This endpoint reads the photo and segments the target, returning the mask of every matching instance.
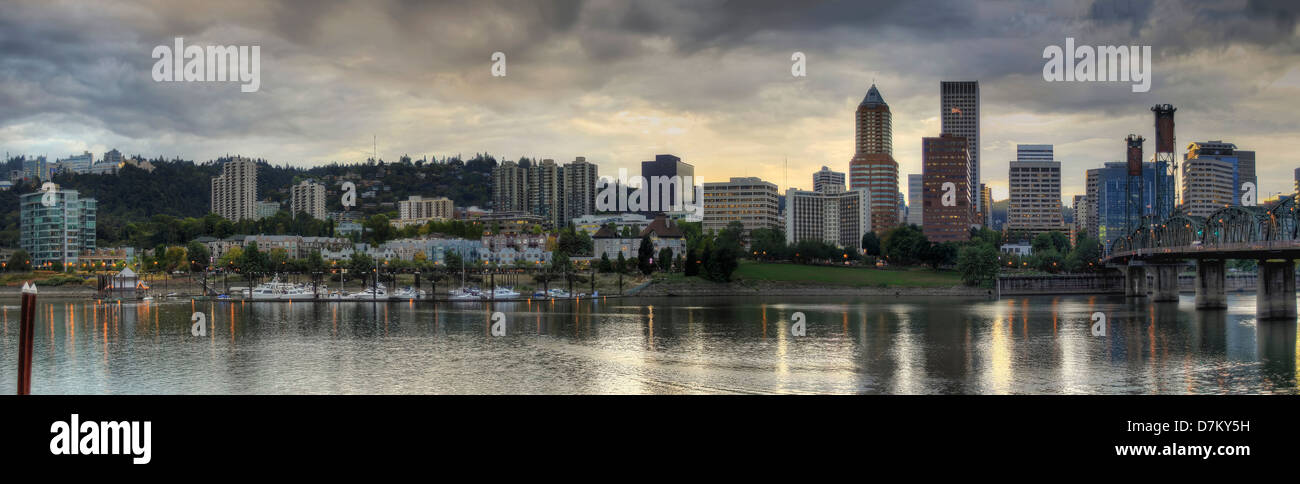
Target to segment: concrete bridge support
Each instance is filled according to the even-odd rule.
[[[1126,297],[1147,297],[1148,290],[1146,266],[1127,266],[1125,273],[1125,293]]]
[[[1209,260],[1203,259],[1197,261],[1196,293],[1195,304],[1197,309],[1227,309],[1225,290],[1225,260]]]
[[[1174,264],[1162,264],[1158,265],[1147,266],[1154,272],[1154,279],[1153,302],[1177,302],[1179,299],[1179,292],[1178,275],[1182,265]]]
[[[1297,316],[1295,273],[1295,263],[1289,259],[1284,261],[1259,261],[1259,267],[1258,286],[1256,291],[1257,299],[1257,318],[1262,319],[1290,319],[1294,320]]]

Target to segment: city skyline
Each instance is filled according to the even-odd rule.
[[[0,66],[11,75],[0,96],[11,116],[0,122],[0,148],[12,154],[47,155],[51,160],[117,148],[130,153],[206,160],[232,153],[300,166],[365,160],[377,136],[381,159],[489,152],[499,157],[568,160],[582,155],[613,170],[635,167],[649,153],[674,153],[693,162],[706,182],[755,175],[785,188],[810,189],[803,174],[825,165],[846,173],[853,153],[853,110],[873,82],[890,95],[894,154],[901,175],[921,172],[921,138],[940,133],[938,83],[953,80],[978,80],[981,93],[981,181],[992,186],[995,200],[1007,199],[1007,165],[1018,143],[1053,144],[1062,167],[1062,196],[1084,193],[1084,171],[1123,158],[1123,135],[1153,133],[1148,106],[1164,102],[1179,106],[1179,152],[1192,141],[1221,140],[1257,151],[1261,200],[1292,189],[1291,177],[1279,176],[1300,144],[1290,132],[1300,93],[1300,43],[1295,30],[1296,7],[1261,3],[1172,5],[1162,3],[1097,1],[1078,5],[956,4],[940,6],[886,2],[866,10],[831,4],[793,11],[753,5],[699,6],[581,3],[534,4],[520,10],[493,3],[466,5],[387,5],[367,10],[350,3],[319,9],[253,5],[244,8],[186,5],[144,9],[127,5],[89,5],[74,16],[37,2],[21,2],[0,13]],[[196,45],[260,44],[263,70],[260,92],[243,93],[232,84],[151,83],[149,51],[179,36]],[[1047,83],[1041,78],[1043,47],[1061,43],[1067,34],[1086,44],[1153,45],[1151,91],[1133,94],[1128,83]],[[505,78],[490,77],[491,54],[506,53],[510,72]],[[791,77],[791,53],[805,53],[808,77]],[[970,27],[931,33],[935,22]]]

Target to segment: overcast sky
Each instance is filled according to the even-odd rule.
[[[1262,198],[1291,189],[1300,151],[1300,37],[1295,26],[1300,2],[1243,1],[935,2],[909,0],[877,2],[686,1],[356,2],[299,1],[262,3],[224,2],[8,2],[0,11],[0,150],[58,158],[88,150],[100,157],[108,149],[205,161],[231,152],[296,165],[364,161],[376,136],[381,159],[488,152],[499,157],[553,158],[561,163],[583,155],[610,175],[664,152],[679,155],[709,182],[736,176],[760,176],[783,187],[811,188],[811,173],[823,165],[845,172],[853,152],[854,109],[874,80],[894,114],[893,141],[903,192],[907,173],[921,173],[920,138],[939,134],[939,81],[976,79],[982,84],[982,174],[999,199],[1006,197],[1006,173],[1017,143],[1052,143],[1063,166],[1065,203],[1082,191],[1084,170],[1122,159],[1125,134],[1153,135],[1151,104],[1170,103],[1178,107],[1178,144],[1218,138],[1257,151]],[[260,91],[241,94],[238,83],[157,83],[151,77],[153,47],[173,44],[176,36],[196,45],[260,45]],[[1153,53],[1151,91],[1134,94],[1129,83],[1044,82],[1042,49],[1064,43],[1068,35],[1082,45],[1150,45]],[[807,77],[791,76],[791,55],[798,50],[807,56]],[[492,52],[506,53],[506,77],[492,77]]]

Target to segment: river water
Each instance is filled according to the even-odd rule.
[[[1297,393],[1297,321],[1256,321],[1253,294],[1231,294],[1227,311],[1195,311],[1190,294],[1177,303],[1130,302],[1115,296],[1020,297],[999,300],[944,298],[749,297],[651,298],[501,303],[489,308],[485,303],[303,303],[180,301],[99,304],[85,300],[41,299],[35,334],[32,392],[62,394],[268,394],[432,393],[485,394],[834,393],[934,394],[941,393],[1010,394]],[[16,378],[19,311],[16,300],[4,302],[0,339],[0,393],[13,394]],[[196,311],[204,316],[206,336],[193,336],[192,319]],[[802,312],[806,335],[792,336],[792,317]],[[1093,335],[1094,312],[1105,316],[1105,335]],[[495,336],[493,312],[502,312],[504,335]]]

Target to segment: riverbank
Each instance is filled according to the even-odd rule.
[[[729,283],[717,283],[697,277],[686,277],[680,274],[657,275],[646,287],[627,292],[629,296],[748,296],[767,295],[818,296],[823,295],[842,296],[928,296],[951,297],[993,297],[992,288],[973,287],[962,284],[959,275],[950,271],[935,271],[923,269],[896,270],[861,267],[816,266],[791,264],[761,263],[745,261],[740,264]]]

